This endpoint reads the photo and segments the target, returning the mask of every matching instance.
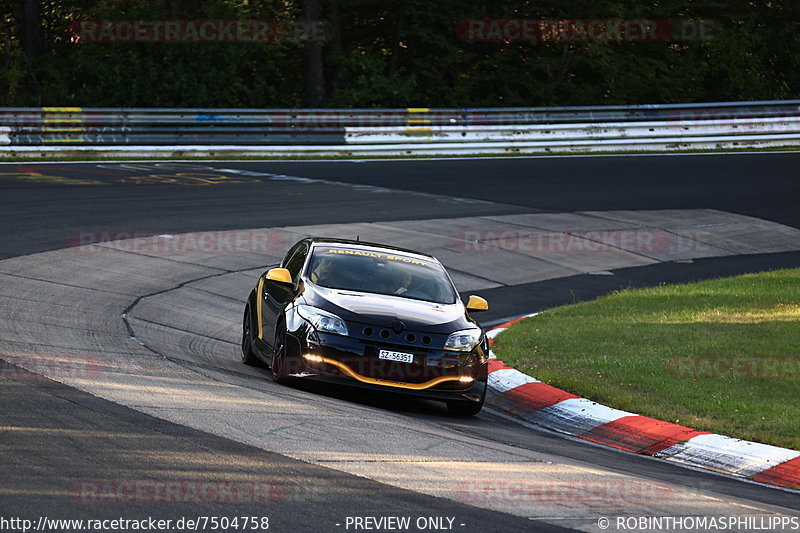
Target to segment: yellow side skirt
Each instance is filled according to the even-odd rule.
[[[257,330],[259,339],[263,340],[262,321],[262,306],[263,294],[262,296],[264,281],[263,275],[259,280],[257,288],[256,308],[257,314]]]

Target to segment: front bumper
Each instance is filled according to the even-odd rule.
[[[303,328],[299,331],[290,333],[296,342],[291,343],[298,347],[297,359],[303,370],[295,375],[304,378],[376,390],[382,390],[439,400],[456,400],[481,401],[485,392],[487,375],[488,357],[481,344],[470,352],[454,352],[379,342],[312,331]],[[409,363],[386,360],[378,357],[379,350],[384,350],[413,354],[413,362]]]

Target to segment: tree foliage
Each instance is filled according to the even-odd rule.
[[[0,0],[0,26],[3,35],[0,62],[0,106],[162,107],[301,107],[311,105],[330,107],[481,107],[618,104],[784,99],[800,97],[800,4],[793,0],[755,2],[748,0],[610,0],[599,4],[596,0],[496,0],[489,2],[454,0],[389,2],[377,0]],[[477,19],[662,19],[715,21],[715,38],[708,40],[641,42],[464,40],[457,30],[461,21]],[[99,20],[202,20],[277,21],[287,32],[274,42],[78,42],[75,37],[75,23]]]

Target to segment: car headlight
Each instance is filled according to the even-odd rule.
[[[311,306],[302,304],[297,306],[297,312],[318,331],[328,332],[346,336],[348,335],[348,331],[344,321],[339,317],[333,314]]]
[[[466,330],[461,330],[450,334],[445,343],[444,348],[446,350],[459,351],[471,351],[480,342],[482,333],[480,329],[468,329]]]

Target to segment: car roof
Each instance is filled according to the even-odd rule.
[[[303,239],[314,245],[333,245],[350,247],[355,248],[371,250],[399,252],[424,257],[439,262],[434,256],[413,250],[377,243],[355,240],[340,239],[317,237]]]

